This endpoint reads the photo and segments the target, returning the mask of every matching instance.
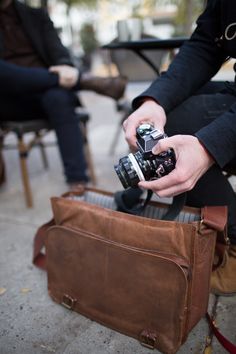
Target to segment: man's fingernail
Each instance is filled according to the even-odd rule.
[[[154,154],[156,154],[156,149],[154,147],[152,150],[153,155]]]

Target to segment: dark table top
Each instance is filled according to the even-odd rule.
[[[178,48],[189,38],[185,37],[177,37],[175,38],[165,39],[147,38],[135,41],[117,42],[114,41],[102,46],[102,49],[130,49],[135,51],[149,49],[149,50],[160,49],[169,49],[169,50]]]

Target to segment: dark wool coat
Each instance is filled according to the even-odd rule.
[[[25,5],[16,0],[12,0],[17,13],[21,21],[22,26],[29,38],[36,52],[47,67],[54,65],[66,64],[73,65],[68,51],[62,44],[54,27],[53,24],[45,10],[38,8],[32,8]],[[58,85],[58,76],[47,72],[47,70],[38,68],[26,68],[11,64],[1,59],[3,57],[4,41],[0,31],[0,92],[7,94],[19,94],[39,92],[46,89]]]

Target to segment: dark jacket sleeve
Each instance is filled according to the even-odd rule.
[[[145,97],[152,98],[165,108],[166,114],[193,94],[199,88],[213,77],[217,73],[227,56],[221,47],[217,45],[216,39],[221,37],[220,23],[221,23],[220,0],[210,0],[204,12],[199,18],[197,22],[197,27],[189,41],[181,47],[180,51],[170,66],[167,72],[163,74],[142,94],[133,100],[133,108],[136,109],[142,102]],[[211,154],[217,163],[222,167],[231,161],[236,155],[236,103],[226,112],[211,123],[200,130],[195,134]]]
[[[236,103],[231,106],[230,110],[221,115],[210,124],[204,127],[198,131],[195,135],[202,143],[215,159],[218,165],[222,168],[232,160],[236,158]]]
[[[15,95],[22,95],[30,93],[39,93],[45,90],[58,85],[58,75],[51,73],[49,73],[47,69],[35,68],[25,68],[14,64],[8,63],[3,60],[0,60],[0,83],[1,81],[0,89],[0,93],[4,94]]]

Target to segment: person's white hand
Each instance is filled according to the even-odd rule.
[[[49,72],[51,72],[57,74],[59,77],[59,85],[64,88],[69,89],[75,86],[78,80],[79,74],[79,72],[77,68],[67,65],[55,65],[57,66],[53,66],[49,67]]]
[[[161,139],[158,142],[154,147],[152,151],[154,154],[158,154],[167,150],[172,147],[176,156],[176,165],[174,170],[167,175],[156,180],[139,182],[139,187],[153,190],[159,197],[171,197],[187,191],[191,190],[202,175],[214,164],[214,160],[196,137],[188,135],[176,135],[172,137]]]
[[[163,108],[152,99],[147,99],[141,106],[126,119],[123,123],[123,128],[125,132],[125,137],[131,149],[137,149],[136,140],[137,140],[136,135],[136,128],[143,123],[148,123],[153,124],[155,128],[163,132],[164,126],[166,122],[166,115]]]

